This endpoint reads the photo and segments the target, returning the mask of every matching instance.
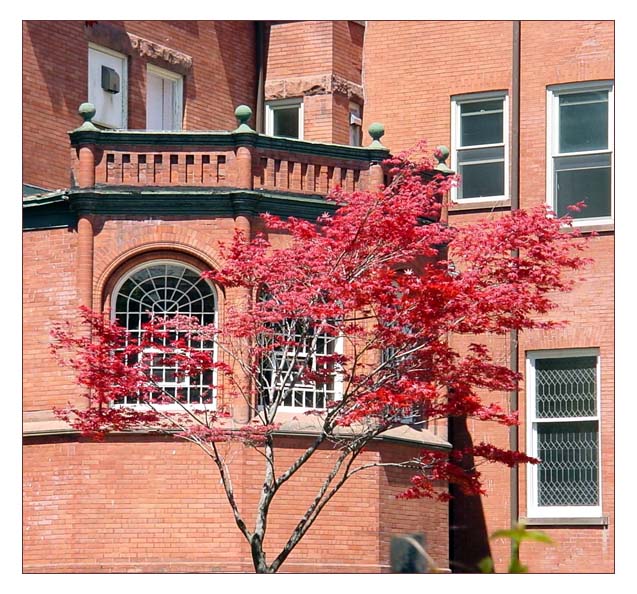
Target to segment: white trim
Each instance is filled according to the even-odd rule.
[[[601,433],[602,429],[600,409],[601,405],[601,360],[599,348],[569,348],[538,351],[527,351],[526,356],[526,425],[527,454],[531,456],[537,456],[537,422],[545,423],[571,421],[596,421],[598,428],[598,506],[537,506],[537,491],[538,469],[537,465],[527,464],[527,517],[532,518],[573,518],[600,517],[602,513],[602,438]],[[567,357],[596,357],[596,415],[584,417],[565,417],[536,420],[535,413],[536,400],[535,387],[535,360]]]
[[[451,200],[455,203],[467,204],[509,199],[510,193],[509,185],[510,181],[509,164],[509,98],[507,90],[467,94],[451,96],[451,169],[458,172],[458,153],[487,148],[503,148],[504,160],[504,194],[500,195],[469,198],[459,198],[457,186],[451,189]],[[484,101],[491,99],[502,99],[503,135],[502,143],[474,145],[466,147],[460,146],[460,129],[461,105],[469,103]],[[494,160],[482,162],[500,162],[499,158]]]
[[[90,42],[88,43],[87,60],[87,100],[90,101],[88,96],[90,88],[90,54],[91,50],[115,57],[122,61],[122,74],[120,84],[120,91],[122,94],[122,110],[121,114],[123,126],[118,128],[100,121],[96,116],[92,122],[110,129],[128,129],[128,56],[121,53],[99,45]]]
[[[342,369],[339,365],[334,371],[333,380],[333,401],[341,401],[343,397],[344,374]],[[303,413],[308,411],[323,410],[329,410],[327,406],[321,408],[317,407],[295,406],[287,406],[282,403],[277,407],[277,412],[292,413]],[[344,338],[341,333],[334,342],[334,353],[342,356],[344,347]],[[264,409],[263,405],[259,404],[257,408],[260,410]],[[314,392],[317,393],[316,386],[314,386]],[[314,353],[314,357],[321,356]],[[310,384],[305,384],[302,386],[307,386]]]
[[[199,275],[202,274],[200,270],[185,262],[178,259],[162,258],[160,259],[152,260],[142,263],[127,271],[117,282],[114,287],[110,297],[110,310],[111,321],[115,320],[117,311],[116,302],[120,291],[124,283],[132,276],[136,273],[145,268],[156,265],[174,265],[181,266]],[[212,410],[216,410],[217,404],[217,389],[215,388],[212,394],[212,403],[184,404],[185,407]],[[215,309],[213,313],[213,322],[216,327],[218,323],[219,302],[218,295],[215,285],[208,280],[204,279],[211,289],[215,300]],[[159,410],[171,412],[184,410],[181,405],[174,403],[172,404],[157,404],[155,405]],[[132,404],[114,404],[113,407],[120,407],[133,408],[137,410],[150,410],[149,405],[137,403]],[[213,347],[213,360],[218,361],[218,348],[216,340]],[[218,374],[215,368],[212,374],[212,385],[216,386],[218,379]]]
[[[556,210],[557,206],[555,201],[554,182],[555,171],[554,160],[558,158],[567,158],[587,155],[610,154],[611,179],[610,216],[573,219],[573,226],[579,227],[613,223],[614,219],[614,83],[611,79],[602,81],[591,81],[554,85],[547,86],[546,95],[546,202],[551,209]],[[563,95],[594,91],[608,91],[608,148],[595,151],[584,151],[560,154],[558,142],[559,136],[559,97]]]
[[[147,64],[147,76],[150,74],[170,81],[175,83],[174,90],[173,107],[173,122],[175,126],[171,129],[177,131],[182,130],[183,126],[183,76],[179,74],[156,66],[152,64]],[[146,125],[148,130],[148,87],[147,85],[146,104]]]
[[[299,107],[298,114],[299,121],[298,122],[299,134],[298,139],[302,140],[304,136],[304,102],[302,97],[298,98],[294,98],[270,101],[267,101],[265,105],[266,115],[265,119],[266,129],[266,135],[273,136],[274,124],[274,113],[277,109],[297,106]]]

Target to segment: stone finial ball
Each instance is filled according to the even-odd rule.
[[[235,116],[240,123],[245,123],[249,120],[252,115],[252,110],[249,106],[245,105],[239,105],[235,110]]]
[[[95,106],[91,103],[85,102],[80,105],[78,109],[79,115],[86,121],[90,121],[95,116],[96,112]]]
[[[373,123],[369,125],[368,131],[373,140],[377,141],[384,135],[385,131],[383,124],[379,123]]]
[[[443,145],[441,145],[436,147],[434,154],[437,159],[441,162],[442,162],[446,161],[450,154],[449,148]]]

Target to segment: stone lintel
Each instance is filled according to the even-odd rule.
[[[267,81],[265,87],[265,100],[274,100],[305,96],[332,94],[340,94],[362,103],[364,98],[363,87],[335,74],[324,74],[304,77],[281,79]]]

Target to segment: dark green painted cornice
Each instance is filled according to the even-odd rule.
[[[265,212],[282,217],[292,216],[309,220],[314,220],[325,212],[333,212],[337,206],[318,195],[303,195],[291,193],[250,190],[239,190],[232,188],[173,187],[122,187],[105,186],[88,189],[70,189],[63,196],[53,199],[24,201],[23,229],[27,230],[69,226],[74,226],[79,214],[108,215],[130,215],[179,216],[198,215],[212,217],[233,217],[238,215],[257,216]]]
[[[101,147],[111,147],[150,146],[158,149],[179,147],[190,148],[223,149],[250,146],[258,149],[280,151],[292,154],[304,154],[346,160],[373,162],[382,161],[390,155],[388,149],[358,147],[330,144],[262,135],[255,132],[195,131],[159,131],[155,132],[123,130],[77,130],[69,132],[72,146],[91,144]]]

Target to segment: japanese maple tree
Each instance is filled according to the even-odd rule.
[[[571,287],[569,272],[583,267],[582,244],[563,231],[568,220],[558,219],[544,207],[511,213],[457,229],[440,220],[442,200],[454,179],[436,172],[429,159],[400,154],[383,164],[391,182],[378,190],[347,192],[337,188],[329,197],[339,208],[314,222],[263,215],[269,233],[288,234],[287,246],[274,249],[264,234],[250,239],[237,232],[231,243],[220,246],[224,266],[204,275],[220,286],[241,288],[246,299],[226,308],[223,326],[204,326],[184,316],[148,318],[138,341],[107,315],[82,310],[91,335],[60,326],[54,331],[54,352],[76,371],[78,381],[86,390],[87,407],[58,410],[57,414],[83,433],[99,438],[108,432],[132,430],[165,431],[198,445],[215,463],[238,528],[249,543],[256,572],[276,572],[331,499],[352,476],[380,463],[361,461],[360,455],[367,444],[411,415],[415,424],[459,415],[509,425],[517,423],[516,412],[481,401],[481,392],[514,390],[521,376],[495,361],[479,336],[535,328],[551,329],[559,325],[544,315],[555,307],[552,296]],[[455,482],[465,493],[483,493],[479,471],[460,466],[464,456],[510,465],[533,460],[523,454],[482,443],[471,448],[446,452],[425,451],[406,461],[381,464],[415,469],[411,487],[397,496],[408,498],[430,497],[447,500],[449,491],[438,486]],[[280,490],[328,442],[339,455],[278,555],[268,561],[264,549],[269,509]],[[302,386],[335,387],[305,412],[317,420],[317,430],[292,464],[280,469],[275,458],[276,436],[281,409],[298,399]],[[260,451],[263,461],[260,496],[250,527],[234,496],[230,464],[219,444],[235,440]],[[153,379],[152,366],[159,359],[185,377],[215,376],[208,395],[217,405],[192,407]],[[450,334],[471,335],[473,341],[465,353],[453,349],[448,340]],[[238,401],[246,402],[250,420],[240,424],[227,411]],[[137,406],[120,405],[133,399]]]

